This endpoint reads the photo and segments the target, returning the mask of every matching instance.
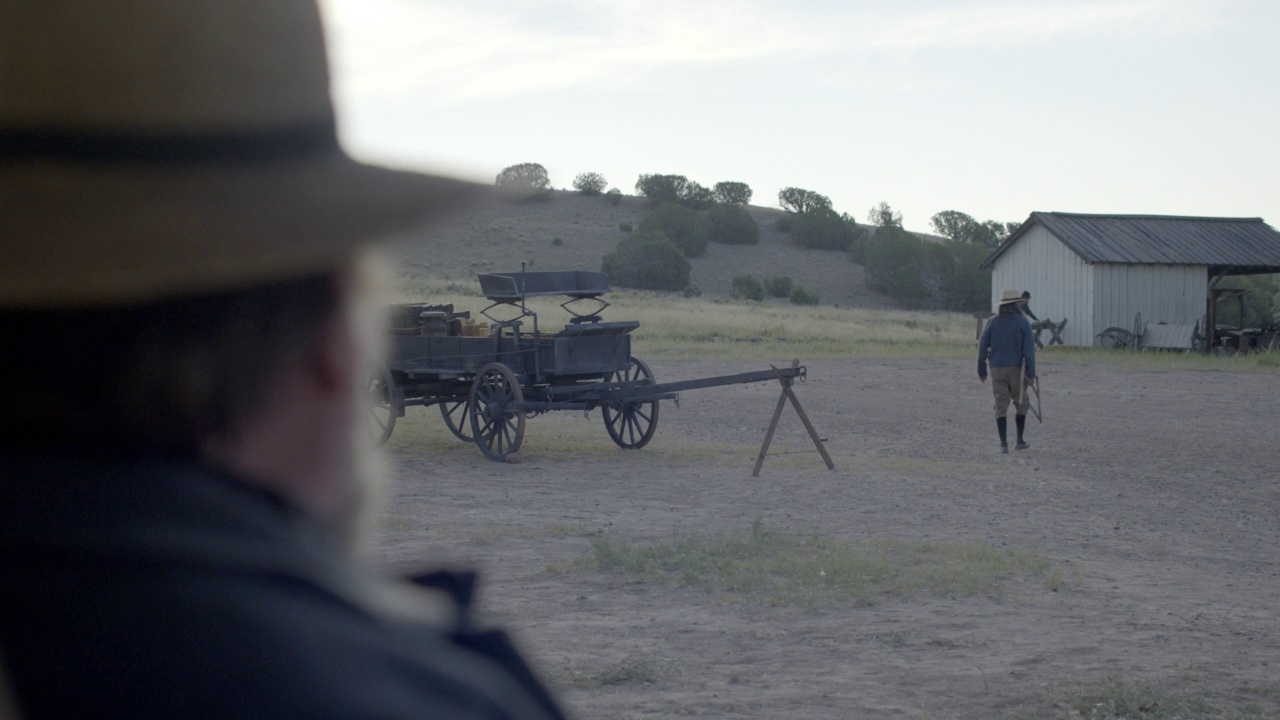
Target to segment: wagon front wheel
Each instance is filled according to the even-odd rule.
[[[457,438],[466,442],[472,442],[474,437],[470,431],[469,415],[470,411],[470,397],[466,399],[458,401],[443,401],[439,403],[439,408],[444,421],[450,432]]]
[[[602,405],[604,423],[610,436],[619,447],[626,449],[638,449],[644,447],[651,439],[655,433],[659,415],[659,401],[622,400]],[[647,364],[641,359],[632,357],[628,368],[620,372],[610,375],[609,382],[641,381],[640,385],[651,385],[655,383],[655,376]]]
[[[385,367],[371,373],[368,385],[368,414],[367,423],[371,441],[376,448],[386,443],[393,431],[396,419],[400,412],[396,404],[393,379],[389,370]]]
[[[484,454],[491,459],[501,461],[520,448],[524,434],[525,420],[524,412],[519,406],[523,401],[523,393],[518,381],[510,369],[500,363],[492,363],[483,367],[476,375],[472,385],[469,408],[471,429],[474,440]]]

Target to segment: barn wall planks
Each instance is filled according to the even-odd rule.
[[[1132,330],[1136,315],[1141,313],[1143,321],[1148,324],[1166,323],[1170,324],[1189,325],[1199,322],[1204,314],[1208,275],[1207,267],[1193,265],[1105,264],[1099,263],[1093,267],[1095,278],[1094,320],[1095,332],[1101,332],[1109,327],[1119,327]]]
[[[992,270],[992,306],[997,302],[1002,291],[1008,289],[1026,290],[1032,293],[1031,306],[1039,318],[1057,321],[1066,318],[1068,323],[1063,335],[1064,342],[1071,345],[1090,345],[1093,340],[1094,299],[1095,276],[1092,268],[1039,224],[1029,230],[1000,256]]]

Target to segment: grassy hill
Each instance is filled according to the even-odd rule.
[[[599,270],[602,258],[627,234],[618,227],[625,222],[635,226],[651,206],[645,198],[624,196],[618,206],[607,205],[601,197],[587,197],[571,191],[555,191],[546,202],[498,203],[454,216],[420,231],[401,235],[391,254],[398,267],[416,277],[474,283],[475,273],[518,271],[523,260],[531,270]],[[691,284],[708,296],[729,296],[732,277],[748,273],[760,278],[787,275],[796,283],[818,294],[822,305],[870,308],[895,308],[894,301],[867,288],[861,265],[852,262],[846,253],[803,249],[790,245],[790,235],[776,231],[773,223],[784,211],[751,205],[748,209],[760,227],[761,243],[753,246],[729,246],[711,243],[704,257],[691,259]]]

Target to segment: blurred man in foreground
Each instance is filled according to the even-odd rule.
[[[353,556],[377,486],[362,439],[363,395],[377,329],[360,298],[367,281],[360,241],[419,224],[477,195],[469,183],[360,165],[337,146],[320,19],[313,0],[100,0],[96,2],[0,0],[0,320],[7,346],[0,363],[8,388],[0,397],[0,650],[19,711],[28,718],[558,718],[561,713],[501,632],[473,628],[466,609],[471,589],[465,577],[435,574],[419,585],[382,578]]]

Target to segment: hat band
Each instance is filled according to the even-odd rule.
[[[52,160],[101,163],[159,163],[172,164],[195,163],[245,163],[292,159],[334,152],[339,149],[335,122],[331,117],[319,121],[246,132],[227,131],[198,134],[161,134],[29,129],[0,129],[0,160]]]

